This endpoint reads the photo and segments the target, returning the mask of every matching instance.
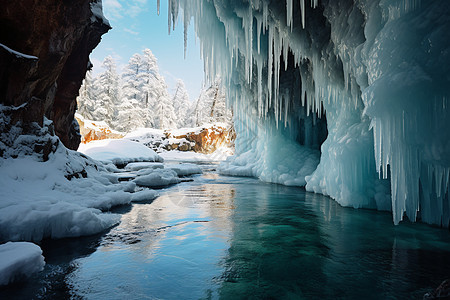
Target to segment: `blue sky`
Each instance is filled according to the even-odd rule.
[[[119,71],[127,64],[130,57],[135,53],[142,53],[142,49],[149,48],[157,58],[161,75],[164,76],[169,87],[169,92],[172,93],[175,86],[176,79],[181,78],[186,85],[191,101],[196,100],[200,92],[204,78],[203,63],[200,58],[199,42],[196,40],[193,25],[189,26],[186,60],[184,56],[184,37],[182,19],[178,20],[175,30],[168,34],[168,9],[167,0],[161,0],[160,15],[157,15],[157,0],[103,0],[103,11],[113,29],[103,36],[101,42],[93,52],[90,57],[94,65],[93,71],[95,76],[102,71],[101,65],[104,58],[110,54],[115,60]]]

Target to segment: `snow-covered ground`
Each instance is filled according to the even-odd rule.
[[[75,237],[94,234],[103,231],[120,222],[120,215],[109,212],[111,207],[141,201],[150,201],[158,196],[158,192],[152,188],[163,188],[183,181],[183,177],[203,172],[197,165],[183,162],[209,161],[224,159],[227,152],[208,155],[189,152],[165,152],[160,155],[142,144],[125,139],[97,141],[80,145],[79,152],[68,150],[59,142],[55,152],[51,153],[46,162],[38,155],[21,155],[17,158],[0,158],[0,196],[0,243],[15,241],[38,242],[45,238],[54,238]],[[33,244],[8,244],[0,245],[0,284],[8,284],[12,280],[42,269],[44,263],[40,248]],[[169,164],[164,164],[164,159],[170,160]],[[125,167],[120,169],[117,165]]]

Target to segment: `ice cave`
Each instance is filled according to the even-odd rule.
[[[6,0],[0,12],[0,299],[313,299],[448,299],[450,293],[448,270],[450,263],[450,38],[450,0],[200,0],[73,0]],[[147,44],[133,54],[119,77],[113,57],[104,58],[105,73],[93,76],[93,50],[120,19],[134,18],[147,21],[150,4],[155,17],[162,18],[164,34],[179,35],[180,56],[189,54],[189,43],[198,43],[206,84],[197,99],[191,103],[184,81],[178,78],[172,94],[156,56]],[[120,46],[135,41],[145,44],[136,28],[119,28],[126,38],[120,39]],[[164,53],[170,46],[159,41],[154,31],[144,38],[155,40]],[[98,79],[107,73],[113,85]],[[106,8],[115,9],[111,15],[103,14]]]
[[[221,173],[228,174],[255,176],[265,181],[290,185],[306,186],[307,191],[328,195],[344,206],[392,211],[395,225],[405,218],[448,227],[450,219],[450,205],[448,194],[450,159],[450,120],[449,107],[450,41],[444,37],[450,21],[450,5],[444,1],[398,0],[367,1],[363,0],[321,1],[306,0],[268,1],[262,0],[238,1],[170,0],[169,30],[179,13],[183,13],[184,27],[194,26],[199,39],[208,78],[214,78],[219,73],[224,79],[229,101],[235,113],[235,126],[238,133],[237,154],[221,166]]]

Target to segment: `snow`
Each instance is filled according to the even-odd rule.
[[[153,169],[150,173],[143,175],[139,176],[132,181],[139,186],[154,188],[160,188],[179,183],[180,181],[175,171],[170,169]]]
[[[165,168],[172,170],[176,172],[177,176],[189,176],[195,174],[201,174],[202,172],[201,168],[197,165],[193,164],[189,164],[185,163],[186,164],[182,164],[170,165]]]
[[[9,242],[0,245],[0,286],[5,285],[23,278],[31,276],[32,274],[43,270],[45,263],[41,248],[35,244],[27,242]]]
[[[164,136],[165,138],[164,130],[151,128],[137,128],[125,136],[125,139],[134,140],[138,140],[140,143],[145,144],[156,139],[160,139],[161,141]]]
[[[97,21],[97,20],[101,20],[103,24],[110,26],[110,24],[108,20],[106,18],[103,13],[102,2],[102,0],[96,0],[92,2],[91,1],[90,7],[91,5],[91,11],[93,15],[92,14],[91,21],[93,23]]]
[[[128,171],[138,171],[144,169],[162,169],[164,168],[164,164],[163,163],[145,162],[139,162],[135,163],[130,163],[126,165],[124,169]]]
[[[135,202],[150,201],[154,199],[159,196],[158,192],[154,190],[151,190],[148,189],[144,190],[138,191],[133,194],[130,201]]]
[[[101,232],[119,222],[120,216],[109,213],[102,213],[101,209],[107,209],[115,205],[130,203],[130,193],[123,191],[130,189],[129,183],[119,183],[116,177],[105,171],[96,171],[99,167],[92,161],[87,160],[75,152],[65,149],[61,144],[55,153],[50,155],[49,160],[45,162],[40,161],[31,155],[16,159],[10,158],[1,161],[0,188],[2,199],[0,203],[0,240],[21,241],[39,241],[47,237],[52,238],[73,237]],[[87,172],[87,178],[75,178],[68,180],[65,176],[82,172],[83,170]]]
[[[78,151],[87,155],[94,159],[104,162],[111,162],[117,165],[124,165],[130,162],[137,162],[141,161],[152,162],[163,162],[163,160],[156,152],[137,142],[134,142],[126,139],[108,140],[94,141],[87,144],[80,144]]]
[[[186,22],[192,18],[204,60],[207,80],[211,82],[219,75],[226,90],[228,100],[233,109],[236,132],[236,156],[226,161],[221,168],[223,173],[256,176],[264,180],[280,183],[306,185],[306,190],[328,195],[344,206],[373,208],[392,211],[394,224],[398,224],[405,216],[412,221],[419,219],[425,222],[448,227],[450,222],[450,200],[448,196],[448,187],[450,183],[450,115],[449,111],[450,85],[450,40],[445,38],[447,29],[450,25],[450,5],[444,1],[391,1],[385,0],[327,1],[279,1],[257,0],[228,2],[203,0],[169,0],[169,24],[176,19],[180,7]],[[322,137],[322,133],[315,133],[315,126],[304,126],[309,122],[315,123],[326,115],[327,134],[323,143],[316,144],[310,138]],[[279,158],[286,155],[297,157],[300,161],[290,161]],[[280,150],[287,144],[290,151]],[[320,147],[320,154],[312,154]]]
[[[21,53],[21,52],[16,51],[10,48],[5,45],[0,43],[0,47],[1,47],[12,54],[16,56],[17,58],[21,58],[34,60],[38,60],[38,57]]]
[[[218,149],[214,152],[210,154],[206,154],[193,152],[187,152],[175,150],[169,151],[164,151],[158,154],[166,161],[170,161],[189,162],[191,163],[196,162],[212,162],[223,161],[227,159],[234,151],[231,149],[225,147]]]
[[[0,241],[39,241],[46,238],[76,237],[98,233],[120,222],[120,216],[107,211],[114,206],[128,204],[132,202],[149,201],[157,197],[158,193],[147,188],[161,188],[181,182],[180,176],[186,176],[202,172],[196,165],[184,164],[165,166],[161,163],[162,159],[155,152],[140,144],[124,139],[116,140],[92,142],[82,146],[86,154],[68,150],[60,142],[55,152],[50,154],[48,160],[43,162],[35,155],[24,155],[17,158],[0,159],[0,190],[2,197],[0,204]],[[133,162],[120,169],[111,164],[112,161],[128,162],[142,160],[144,162]],[[97,161],[84,155],[93,155]]]

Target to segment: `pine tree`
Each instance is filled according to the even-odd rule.
[[[190,112],[191,104],[189,100],[189,96],[185,87],[184,82],[180,79],[178,79],[174,95],[172,100],[174,109],[177,116],[177,127],[179,128],[183,127],[187,127],[189,112]]]
[[[142,66],[142,60],[140,54],[136,53],[130,59],[127,66],[124,69],[122,76],[123,85],[122,90],[122,96],[129,99],[139,100],[142,96],[142,84],[138,79]]]
[[[87,71],[85,78],[79,92],[79,96],[77,98],[77,112],[87,119],[93,120],[93,112],[95,111],[96,107],[95,101],[96,97],[95,92],[96,94],[96,88],[94,78],[93,80],[91,71]]]
[[[195,116],[195,122],[196,126],[200,126],[206,123],[222,122],[227,123],[231,123],[232,116],[231,111],[227,109],[226,102],[226,96],[221,85],[221,80],[218,76],[210,87],[202,89],[199,97],[196,103],[195,108],[193,113]]]
[[[145,49],[142,58],[142,71],[139,75],[139,79],[143,82],[143,93],[144,91],[142,107],[149,109],[150,113],[153,117],[152,124],[147,124],[153,127],[162,129],[165,128],[176,128],[176,117],[171,99],[168,93],[166,84],[164,78],[160,75],[156,57],[153,54],[150,49]]]
[[[99,92],[96,97],[96,109],[94,112],[94,116],[93,120],[102,120],[108,123],[109,125],[114,127],[114,125],[117,115],[117,108],[120,104],[119,85],[119,78],[116,72],[116,66],[114,61],[112,57],[108,55],[105,59],[102,66],[106,70],[99,76],[98,81]]]

